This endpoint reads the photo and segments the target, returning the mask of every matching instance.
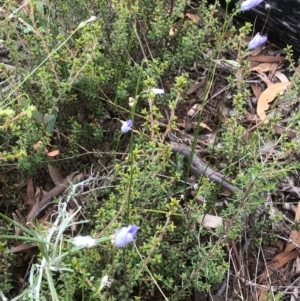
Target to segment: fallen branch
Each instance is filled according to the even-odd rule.
[[[204,175],[205,175],[212,181],[221,185],[225,188],[232,192],[236,191],[240,191],[240,189],[234,185],[228,180],[226,179],[224,175],[220,173],[215,171],[211,168],[195,154],[193,154],[193,159],[192,157],[190,169],[191,174],[198,178],[199,178]],[[171,147],[172,151],[173,152],[182,154],[187,161],[189,161],[191,157],[192,153],[192,149],[189,147],[183,144],[172,142],[170,142]]]

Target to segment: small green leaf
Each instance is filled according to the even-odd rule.
[[[54,115],[51,115],[45,114],[43,120],[45,124],[47,124],[52,120],[56,118]]]
[[[49,121],[48,119],[46,130],[49,134],[52,134],[53,129],[56,123],[57,113],[56,109],[53,109],[50,115],[46,114],[44,118],[44,121],[46,116],[52,116],[55,118],[51,118]]]
[[[28,118],[31,118],[32,116],[32,111],[29,107],[27,110],[27,114]]]
[[[40,111],[35,110],[33,111],[32,112],[32,116],[35,120],[39,122],[43,122],[43,117],[42,113],[38,112]]]
[[[50,134],[51,134],[56,123],[56,118],[52,120],[47,124],[46,131]]]

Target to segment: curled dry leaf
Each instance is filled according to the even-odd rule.
[[[33,145],[33,149],[36,151],[43,145],[42,142],[43,141],[39,141]]]
[[[212,130],[209,126],[202,122],[200,122],[200,125],[201,127],[206,129],[210,131],[211,133],[212,131]]]
[[[25,243],[21,244],[15,247],[11,248],[8,252],[10,253],[14,253],[23,252],[29,249],[35,248],[38,245],[35,243]]]
[[[193,21],[197,23],[200,21],[200,17],[196,14],[186,13],[186,16]]]
[[[188,89],[186,93],[188,94],[186,95],[189,95],[193,93],[200,88],[206,84],[206,78],[205,78],[200,81],[202,82],[196,82],[192,87]]]
[[[51,203],[53,199],[53,197],[55,197],[63,193],[68,187],[69,183],[74,179],[75,175],[78,181],[83,179],[84,178],[84,174],[77,171],[76,171],[72,173],[69,176],[63,180],[63,182],[57,185],[46,194],[42,199],[42,200],[34,205],[29,212],[27,218],[27,222],[33,219],[37,216],[43,211],[47,209]]]
[[[287,82],[289,81],[285,74],[281,73],[283,72],[277,71],[276,71],[274,75],[282,82]]]
[[[269,108],[269,103],[270,103],[275,99],[278,94],[281,94],[286,91],[286,90],[290,85],[291,87],[291,82],[286,82],[282,83],[277,83],[267,88],[261,95],[258,100],[257,107],[257,114],[263,122],[266,118],[266,112]]]

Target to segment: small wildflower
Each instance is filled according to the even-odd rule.
[[[98,18],[95,16],[91,16],[89,19],[80,23],[78,28],[82,28],[83,27],[89,23],[93,22]]]
[[[101,282],[101,286],[106,286],[106,285],[108,281],[108,275],[106,275],[102,278]]]
[[[260,46],[266,42],[267,38],[267,37],[262,35],[259,33],[257,33],[254,38],[250,41],[248,45],[248,49],[253,49]]]
[[[240,10],[243,11],[248,10],[255,7],[260,4],[263,0],[246,0],[241,3],[241,5]]]
[[[110,287],[112,282],[112,280],[109,280],[108,275],[106,275],[102,278],[100,286],[100,290],[101,290],[105,287]]]
[[[120,248],[125,246],[133,241],[137,233],[138,227],[135,225],[129,225],[128,227],[124,227],[118,230],[116,230],[114,237],[114,243],[116,247]]]
[[[165,93],[164,89],[154,88],[150,90],[156,94],[156,95],[160,95],[165,94]]]
[[[97,243],[96,239],[94,239],[90,236],[77,236],[72,239],[72,244],[76,246],[77,247],[92,247],[96,245]]]
[[[134,103],[135,103],[135,99],[133,97],[129,97],[129,106],[132,107],[133,107]]]
[[[91,16],[88,20],[84,21],[87,23],[93,22],[98,18],[95,16]]]
[[[130,131],[132,128],[132,120],[130,119],[124,122],[123,123],[122,127],[121,128],[122,133],[126,133]]]

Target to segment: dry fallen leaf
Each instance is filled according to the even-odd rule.
[[[200,125],[201,127],[206,129],[210,131],[211,133],[212,131],[212,129],[204,123],[202,122],[200,122]]]
[[[263,122],[266,118],[266,112],[269,108],[269,103],[273,101],[276,97],[277,96],[285,91],[291,84],[291,82],[285,82],[281,83],[277,83],[267,88],[261,95],[258,100],[257,107],[257,114]]]
[[[27,181],[26,196],[25,201],[24,203],[28,206],[33,206],[35,197],[35,191],[32,178],[28,176]]]
[[[284,133],[286,133],[287,137],[288,137],[292,139],[296,138],[297,136],[297,131],[292,129],[289,129],[287,128],[277,124],[278,125],[274,125],[274,127],[273,127],[276,134],[281,135]]]
[[[289,243],[288,243],[285,249],[285,251],[289,251],[294,250],[299,244],[300,246],[300,232],[296,230],[292,230],[290,234],[289,240],[290,238],[291,242]]]
[[[247,60],[252,61],[267,63],[281,62],[285,61],[285,57],[281,56],[270,56],[262,55],[259,55],[255,56],[251,56],[247,58]]]
[[[27,218],[27,222],[33,219],[43,211],[44,211],[48,208],[51,203],[53,199],[53,197],[57,196],[63,193],[68,187],[70,183],[74,178],[76,175],[78,180],[84,178],[84,174],[77,171],[73,172],[67,177],[63,180],[63,182],[57,185],[46,194],[40,202],[35,204],[31,209],[28,214]]]
[[[300,231],[296,230],[292,230],[289,237],[291,241],[292,242],[288,243],[285,249],[285,251],[289,251],[293,250],[298,246],[296,245],[300,245]],[[300,202],[298,202],[298,205],[296,211],[295,217],[295,221],[299,221],[300,219]]]
[[[260,90],[256,84],[250,84],[251,87],[254,94],[257,100],[258,98],[259,100],[260,94],[261,96],[261,92]]]
[[[277,270],[288,262],[294,259],[298,256],[298,251],[296,250],[293,250],[289,251],[285,251],[276,255],[268,264],[267,267],[268,271],[266,270],[263,272],[259,278],[259,279],[258,283],[261,284]]]
[[[33,149],[36,151],[43,145],[42,142],[43,141],[39,141],[33,145]]]
[[[290,261],[294,259],[298,258],[298,250],[295,250],[300,243],[300,232],[296,230],[292,230],[294,231],[291,231],[290,237],[289,237],[292,242],[288,243],[284,251],[278,254],[267,264],[267,269],[260,275],[258,283],[260,284],[269,283],[265,280],[268,279],[272,276],[273,272],[274,273],[280,268]],[[269,290],[263,289],[265,288],[262,288],[258,289],[258,295],[260,296],[258,300],[261,301],[266,300],[265,297],[268,291]],[[295,220],[298,221],[300,220],[300,203],[299,201],[296,211]]]
[[[196,113],[200,111],[201,107],[201,105],[199,104],[194,104],[189,110],[187,113],[188,116],[190,117],[194,117]]]
[[[223,221],[222,217],[215,216],[210,214],[206,214],[203,216],[204,215],[200,215],[197,221],[199,222],[197,223],[204,224],[202,225],[206,228],[215,228],[219,226],[223,226]]]
[[[176,33],[177,29],[172,27],[169,32],[169,35],[172,36]]]
[[[299,274],[300,272],[300,259],[298,256],[295,260],[294,266],[295,272],[294,270],[294,275],[297,274]],[[297,300],[299,300],[298,298]]]
[[[186,13],[186,16],[193,21],[197,23],[200,21],[200,17],[196,14],[194,14]]]
[[[276,71],[274,75],[282,82],[287,82],[289,81],[285,74],[281,73],[283,72],[277,71]]]
[[[33,248],[34,248],[38,245],[35,243],[24,243],[19,245],[15,247],[14,247],[9,250],[9,253],[13,253],[24,252],[26,250]]]
[[[63,178],[61,174],[58,169],[50,164],[48,164],[48,171],[52,180],[53,181],[55,185],[59,185],[58,184],[63,182]]]
[[[262,72],[266,72],[270,70],[272,67],[272,63],[262,63],[256,66],[251,68],[250,70],[252,71],[256,71],[260,73]]]
[[[50,152],[49,153],[48,151],[47,156],[52,157],[54,157],[58,155],[59,154],[59,150],[55,150]]]
[[[197,126],[197,122],[188,122],[190,123],[182,122],[178,122],[176,123],[178,127],[187,128],[196,128]],[[202,122],[201,121],[199,125],[201,126],[201,127],[206,129],[212,132],[212,130],[209,126]]]
[[[201,87],[205,85],[206,81],[206,78],[205,78],[200,81],[202,82],[196,82],[192,87],[188,89],[186,93],[188,94],[186,95],[189,95],[193,93]]]

